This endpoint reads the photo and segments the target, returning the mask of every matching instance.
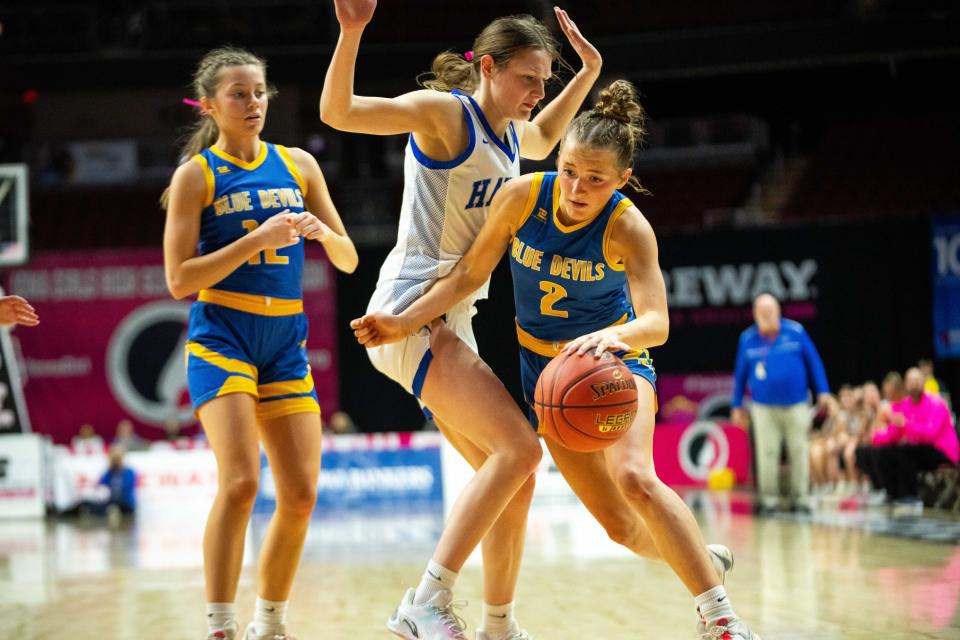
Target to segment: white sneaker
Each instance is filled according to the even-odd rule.
[[[387,629],[393,633],[408,640],[467,640],[464,632],[465,622],[452,610],[466,605],[462,602],[452,603],[452,591],[445,589],[440,591],[424,604],[414,604],[415,589],[407,590],[401,602],[386,624]]]
[[[239,630],[239,624],[235,621],[231,621],[226,628],[221,629],[208,633],[206,640],[234,640]]]
[[[760,636],[752,632],[745,622],[739,619],[729,620],[722,618],[709,628],[703,631],[699,631],[701,640],[761,640]]]
[[[296,639],[286,633],[284,624],[279,626],[275,633],[264,635],[259,635],[255,633],[255,626],[252,621],[247,627],[242,640],[294,640]]]
[[[488,635],[484,630],[476,630],[476,640],[534,640],[534,637],[525,630],[521,629],[517,623],[514,620],[511,627],[505,635],[499,636]]]
[[[732,571],[734,564],[733,554],[729,548],[721,544],[708,544],[707,549],[714,567],[723,584],[728,573]]]

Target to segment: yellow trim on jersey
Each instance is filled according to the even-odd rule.
[[[283,395],[304,394],[310,393],[314,388],[314,381],[311,374],[308,369],[306,377],[300,380],[281,381],[263,384],[258,386],[258,390],[262,399]]]
[[[220,397],[232,393],[246,393],[251,395],[255,398],[258,398],[257,387],[256,382],[245,376],[230,376],[221,386],[217,393],[216,397]]]
[[[241,159],[237,158],[214,146],[210,147],[210,151],[222,159],[232,163],[240,168],[247,170],[253,170],[257,168],[263,163],[267,156],[267,143],[260,141],[260,149],[256,158],[251,162],[247,162]]]
[[[306,397],[298,397],[258,403],[256,409],[257,420],[261,422],[299,413],[310,413],[321,414],[320,406],[312,396]]]
[[[241,374],[250,378],[255,381],[258,375],[257,369],[253,364],[240,360],[229,358],[207,348],[196,342],[190,341],[186,343],[186,352],[230,373]]]
[[[537,338],[525,330],[517,322],[516,326],[518,341],[523,347],[540,355],[548,357],[556,357],[570,341],[548,341]],[[615,326],[623,324],[627,321],[628,315],[625,313],[621,318],[608,326]]]
[[[608,253],[608,247],[614,226],[616,220],[628,210],[634,204],[627,198],[623,198],[617,205],[615,209],[608,219],[607,225],[603,234],[602,247],[602,252],[606,263],[614,270],[623,271],[625,266],[622,260],[613,260]]]
[[[291,174],[300,187],[302,195],[306,198],[308,191],[307,183],[303,178],[301,172],[292,159],[287,148],[280,145],[274,145],[278,152],[278,153]]]
[[[605,207],[600,210],[597,214],[588,219],[569,226],[562,223],[559,218],[560,184],[560,175],[558,174],[554,184],[554,191],[552,200],[553,210],[553,218],[555,226],[563,233],[571,233],[583,228],[595,220],[598,216],[602,214]]]
[[[544,172],[535,172],[533,176],[530,189],[522,210],[522,214],[517,225],[516,231],[518,232],[524,225],[535,208],[544,176]]]
[[[210,289],[204,289],[199,292],[198,301],[217,305],[249,313],[266,316],[285,316],[303,313],[303,304],[302,300],[287,299]]]
[[[207,186],[207,194],[203,206],[204,208],[208,207],[213,203],[215,190],[215,179],[211,168],[205,157],[199,154],[197,154],[192,157],[193,160],[197,160],[203,170],[205,179]]]

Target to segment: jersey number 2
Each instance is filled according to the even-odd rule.
[[[545,294],[541,300],[540,306],[541,314],[554,317],[568,318],[568,311],[555,309],[554,306],[558,301],[567,296],[567,292],[565,288],[555,283],[547,281],[541,281],[539,287]]]
[[[263,261],[267,264],[289,264],[289,256],[278,256],[275,249],[268,249],[263,252],[264,257]],[[257,229],[259,225],[256,220],[243,220],[242,223],[247,232],[251,232]],[[257,265],[261,264],[261,258],[259,253],[248,259],[248,264],[253,265]]]

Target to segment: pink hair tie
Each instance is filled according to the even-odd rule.
[[[201,117],[207,117],[208,113],[203,107],[201,103],[195,100],[188,98],[183,98],[182,101],[183,103],[193,107],[197,108]]]
[[[468,50],[470,51],[467,51],[463,54],[466,61],[471,62],[473,62],[472,61],[474,57],[474,53],[472,50]]]

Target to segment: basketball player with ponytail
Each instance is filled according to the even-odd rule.
[[[170,293],[177,299],[199,293],[190,310],[187,349],[187,374],[190,397],[218,462],[218,490],[207,522],[203,545],[207,602],[208,640],[241,640],[234,605],[242,564],[245,535],[258,489],[261,441],[276,483],[277,505],[262,545],[259,563],[259,590],[254,617],[242,640],[293,640],[284,629],[284,615],[314,505],[321,454],[320,409],[306,357],[307,322],[302,309],[302,277],[305,241],[320,241],[335,268],[352,273],[359,257],[331,200],[319,165],[309,153],[260,140],[269,102],[264,61],[243,49],[221,48],[204,55],[192,83],[203,115],[180,156],[182,161],[161,201],[167,213],[164,237],[165,272]]]
[[[583,66],[554,100],[534,115],[559,54],[559,44],[543,24],[530,16],[499,17],[484,28],[466,54],[446,52],[436,57],[424,89],[391,98],[357,96],[354,91],[354,71],[362,32],[373,17],[376,0],[335,0],[341,31],[326,77],[320,102],[320,119],[338,130],[382,135],[409,134],[404,167],[405,181],[397,243],[381,268],[379,282],[367,309],[398,314],[420,297],[466,253],[481,228],[494,195],[519,174],[519,157],[538,159],[548,157],[600,74],[601,57],[563,10],[555,10],[558,23]],[[448,522],[418,586],[408,591],[386,625],[391,632],[411,640],[464,639],[463,625],[451,608],[453,587],[460,570],[477,545],[482,543],[484,574],[483,622],[477,637],[486,640],[522,640],[530,637],[513,618],[513,602],[535,472],[541,456],[540,444],[499,380],[479,358],[471,324],[475,300],[486,296],[486,283],[440,320],[398,342],[367,351],[375,367],[414,395],[476,472],[453,506]]]
[[[665,343],[668,333],[667,297],[653,228],[620,189],[626,186],[645,192],[632,173],[633,158],[644,134],[644,112],[630,83],[619,79],[601,92],[598,105],[574,119],[562,138],[556,171],[525,175],[504,186],[492,203],[490,215],[474,243],[456,267],[413,304],[396,314],[372,313],[352,322],[358,341],[370,348],[400,340],[445,313],[486,281],[508,246],[513,279],[523,388],[527,402],[532,404],[537,378],[550,360],[564,351],[600,355],[607,350],[619,355],[634,375],[640,404],[631,430],[605,450],[587,453],[570,451],[547,439],[553,459],[576,494],[614,540],[642,556],[666,561],[693,595],[701,617],[698,630],[702,638],[759,640],[735,614],[722,584],[724,575],[733,565],[729,550],[720,545],[705,546],[695,518],[680,497],[656,477],[652,455],[655,400],[655,374],[647,349]]]

